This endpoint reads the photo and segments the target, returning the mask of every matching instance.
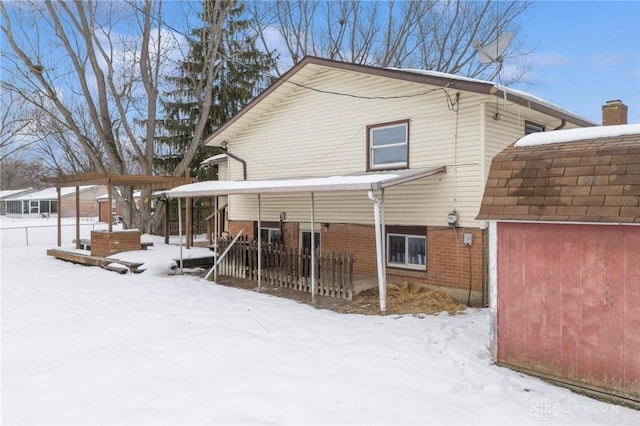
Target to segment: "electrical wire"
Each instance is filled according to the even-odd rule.
[[[439,87],[418,93],[406,95],[380,96],[371,96],[357,95],[350,93],[331,91],[316,88],[289,80],[282,77],[258,70],[260,74],[271,79],[272,83],[281,82],[291,84],[296,86],[302,88],[320,93],[349,97],[360,99],[375,100],[412,98],[427,95],[437,91],[442,90],[446,96],[448,109],[457,113],[458,96],[454,101],[446,90],[452,83],[448,83],[443,87]],[[191,38],[167,23],[161,18],[154,16],[135,4],[131,4],[134,8],[157,22],[158,24],[163,25],[172,31],[183,36],[188,40]],[[227,61],[235,63],[251,69],[252,65],[244,63],[232,57],[225,55],[223,52],[217,51],[216,54]]]

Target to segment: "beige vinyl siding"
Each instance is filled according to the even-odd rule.
[[[462,222],[472,224],[479,205],[481,188],[477,178],[481,155],[479,143],[480,113],[480,96],[464,92],[460,96],[457,113],[448,109],[446,94],[440,88],[426,95],[400,99],[359,99],[300,89],[263,116],[228,144],[230,151],[248,162],[248,179],[324,176],[365,172],[367,168],[366,151],[366,126],[406,119],[410,119],[410,147],[409,160],[411,169],[446,165],[448,170],[446,174],[386,190],[386,221],[390,224],[446,226],[446,214],[455,208],[459,210]],[[426,92],[434,88],[420,84],[401,82],[370,76],[365,77],[346,72],[320,74],[307,85],[318,89],[370,96],[399,96]],[[316,220],[328,222],[373,223],[372,204],[365,193],[350,193],[316,194]],[[304,194],[299,196],[267,195],[262,196],[263,220],[274,220],[282,210],[287,212],[287,221],[309,221],[311,196]],[[255,220],[257,211],[257,196],[233,196],[230,203],[232,220]],[[230,160],[231,178],[240,179],[240,163]],[[455,100],[456,90],[447,89],[451,99]],[[455,179],[455,159],[458,163],[458,180]],[[473,200],[461,200],[470,195]]]
[[[524,120],[529,119],[553,129],[560,121],[523,107],[499,100],[500,120],[495,122],[496,102],[487,102],[488,96],[448,88],[444,90],[426,85],[340,70],[325,70],[304,84],[318,90],[372,97],[413,96],[397,99],[364,99],[321,92],[299,87],[237,134],[228,142],[230,152],[247,161],[247,174],[249,180],[299,177],[340,175],[365,172],[367,168],[366,126],[410,119],[409,165],[412,169],[429,167],[448,166],[445,174],[387,189],[385,218],[387,224],[445,226],[447,213],[455,209],[459,214],[461,226],[483,226],[483,222],[475,221],[491,159],[503,148],[524,134]],[[316,221],[321,222],[369,223],[373,222],[372,203],[364,193],[348,193],[316,194]],[[262,220],[276,220],[281,212],[287,212],[287,221],[310,221],[310,194],[292,195],[270,195],[262,196]],[[257,216],[257,196],[231,196],[230,201],[230,219],[235,220],[255,220]],[[230,158],[229,163],[230,179],[242,180],[241,163]],[[445,90],[451,102],[460,93],[456,112],[449,108]]]
[[[218,175],[218,180],[230,180],[228,163],[220,163],[217,165]]]
[[[366,171],[366,126],[399,120],[410,119],[411,142],[410,163],[412,168],[444,164],[452,161],[452,142],[454,135],[455,113],[448,109],[444,92],[439,89],[427,95],[401,99],[359,99],[299,89],[274,109],[265,114],[250,127],[229,143],[230,151],[249,162],[248,175],[249,179],[342,174]],[[425,92],[435,88],[419,84],[394,81],[370,76],[363,78],[350,73],[339,72],[339,78],[319,78],[306,84],[317,89],[371,96],[400,96]],[[477,113],[467,107],[460,110],[460,124],[467,120],[464,115]],[[467,100],[475,95],[463,94],[461,103],[465,105],[475,104]],[[240,164],[229,160],[233,173],[237,173]],[[450,96],[455,96],[455,91],[449,89]]]
[[[520,105],[509,103],[502,101],[498,101],[498,105],[494,102],[489,102],[485,104],[485,125],[486,133],[485,137],[486,145],[485,157],[487,174],[492,158],[507,146],[515,142],[524,135],[525,121],[530,121],[545,126],[545,131],[551,131],[556,128],[561,124],[561,120],[540,113],[529,109]],[[564,129],[569,129],[579,127],[573,123],[567,122]],[[499,112],[499,120],[494,119],[496,112]]]

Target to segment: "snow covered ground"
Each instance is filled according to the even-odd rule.
[[[492,364],[488,352],[488,311],[475,309],[456,316],[370,316],[338,314],[283,299],[214,284],[192,276],[166,276],[166,266],[178,248],[162,246],[159,238],[149,251],[129,253],[130,257],[146,256],[147,270],[140,274],[121,275],[95,267],[75,265],[45,256],[49,245],[7,248],[0,250],[2,289],[2,406],[2,425],[139,425],[268,424],[457,425],[640,425],[640,412],[600,402]]]

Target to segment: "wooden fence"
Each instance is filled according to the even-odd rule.
[[[307,251],[301,253],[294,249],[286,248],[279,244],[271,244],[263,243],[261,264],[262,278],[261,282],[265,285],[276,286],[311,293],[311,254]],[[316,257],[316,286],[318,295],[352,300],[353,294],[353,259],[351,254],[319,252]],[[245,239],[239,239],[231,248],[219,266],[218,275],[258,281],[258,242]],[[218,240],[218,253],[224,253],[232,240]]]

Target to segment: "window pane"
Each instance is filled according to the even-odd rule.
[[[301,249],[304,251],[310,251],[311,247],[311,232],[309,231],[301,231],[302,239],[302,244]],[[318,249],[320,246],[320,233],[316,231],[315,234],[314,240],[315,244],[315,248]]]
[[[278,244],[282,243],[281,233],[279,229],[269,229],[269,238],[270,236],[269,242],[271,243]]]
[[[545,127],[541,125],[534,123],[530,122],[526,122],[525,125],[525,135],[531,134],[532,133],[543,132],[545,131]]]
[[[389,235],[388,252],[388,261],[394,263],[405,263],[405,237],[403,236]]]
[[[397,146],[381,148],[373,149],[372,152],[373,158],[372,165],[379,165],[395,163],[399,163],[406,164],[406,153],[407,155],[406,144],[401,146]]]
[[[426,259],[426,243],[425,238],[408,237],[408,256],[407,263],[417,265],[425,265]]]
[[[382,146],[390,144],[399,143],[406,143],[406,125],[401,125],[399,126],[390,127],[375,129],[373,129],[371,134],[372,142],[372,146]]]

